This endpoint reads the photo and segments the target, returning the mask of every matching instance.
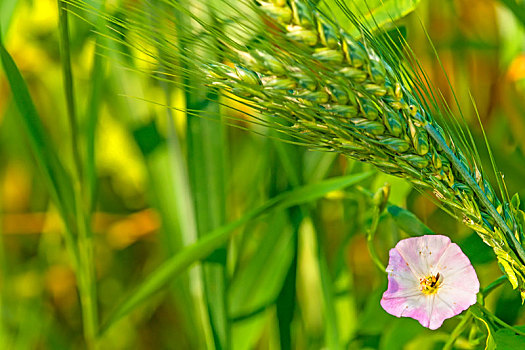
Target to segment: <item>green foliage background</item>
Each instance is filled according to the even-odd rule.
[[[233,126],[164,109],[163,104],[204,108],[201,97],[171,89],[116,62],[126,59],[110,46],[102,49],[88,24],[70,15],[70,48],[74,83],[64,89],[62,69],[65,65],[59,49],[58,6],[54,0],[3,0],[0,4],[1,37],[28,86],[35,110],[23,99],[24,85],[18,84],[14,96],[2,70],[0,80],[0,349],[65,349],[86,347],[84,302],[79,296],[95,292],[93,323],[98,341],[87,345],[107,349],[196,349],[200,348],[267,349],[285,348],[412,349],[440,349],[462,317],[447,320],[441,329],[431,332],[410,319],[398,319],[384,312],[378,303],[386,286],[386,275],[375,267],[367,247],[367,237],[378,211],[372,195],[386,183],[391,185],[389,204],[380,217],[373,244],[380,260],[386,265],[389,251],[400,238],[434,232],[450,236],[470,258],[484,287],[501,275],[491,250],[471,231],[439,209],[432,201],[403,181],[375,171],[372,167],[329,153],[315,152],[277,140],[270,130],[258,128],[241,119]],[[422,22],[433,41],[478,145],[484,145],[469,94],[474,98],[500,170],[504,173],[509,192],[523,195],[525,114],[524,2],[477,0],[422,1],[415,12],[396,23],[408,32],[407,39],[420,61],[452,107],[453,95],[421,27]],[[487,298],[486,306],[508,324],[525,324],[525,318],[518,294],[506,283]],[[456,348],[484,347],[487,328],[476,322],[472,331],[463,333],[456,342]],[[74,92],[77,134],[72,136],[65,92]],[[502,333],[496,339],[502,349],[520,341]],[[488,154],[480,147],[485,164],[489,164]],[[406,7],[405,1],[384,1]],[[89,264],[93,264],[96,273],[91,278]],[[139,60],[127,64],[142,68]],[[21,114],[15,103],[27,107]],[[91,243],[94,249],[92,258],[88,255]],[[75,154],[80,155],[80,164],[75,164]]]

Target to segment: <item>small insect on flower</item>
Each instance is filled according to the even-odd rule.
[[[460,313],[476,303],[476,295],[479,291],[479,282],[475,271],[468,258],[461,250],[457,244],[451,242],[448,237],[440,235],[427,235],[402,240],[389,252],[388,279],[388,287],[381,300],[381,306],[389,313],[398,317],[410,317],[416,319],[424,326],[433,330],[439,328],[444,320],[452,317]]]

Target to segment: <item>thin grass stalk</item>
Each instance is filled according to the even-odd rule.
[[[373,210],[372,221],[366,235],[367,241],[367,245],[370,256],[373,262],[376,266],[382,273],[386,273],[386,268],[380,259],[376,251],[374,244],[374,239],[380,219],[381,213],[380,209],[376,206]]]
[[[443,347],[443,350],[451,350],[453,347],[456,341],[459,337],[467,328],[473,319],[472,313],[468,310],[467,312],[463,317],[456,327],[454,328]]]
[[[68,4],[62,0],[57,0],[59,15],[59,25],[60,47],[62,68],[62,72],[64,81],[64,89],[66,100],[67,115],[70,128],[70,136],[74,166],[74,171],[77,172],[77,177],[81,177],[82,162],[79,147],[79,142],[77,115],[74,93],[73,72],[72,73],[71,58],[69,36]]]
[[[507,276],[503,275],[504,276],[501,276],[497,279],[491,283],[481,291],[483,298],[485,298],[492,292],[497,288],[502,285],[506,280],[507,282]]]
[[[93,238],[85,207],[83,190],[81,157],[79,147],[79,138],[74,89],[71,61],[67,3],[61,0],[57,0],[59,15],[59,27],[61,56],[68,117],[70,130],[73,162],[72,172],[75,213],[75,220],[77,232],[77,238],[76,242],[78,247],[79,263],[76,270],[82,313],[84,336],[87,348],[94,349],[96,345],[96,338],[98,327],[98,315],[95,271],[93,257]]]
[[[217,94],[213,91],[205,90],[195,94],[195,86],[201,85],[193,75],[182,73],[184,81],[185,91],[186,108],[190,110],[198,110],[205,102],[207,110],[216,110],[213,114],[215,121],[205,120],[197,115],[187,114],[187,140],[190,181],[194,195],[194,202],[198,231],[200,236],[225,223],[225,192],[224,178],[225,147],[224,130],[221,124],[217,123],[221,118],[218,113]],[[216,252],[214,261],[203,263],[203,283],[206,296],[210,324],[216,349],[231,349],[231,324],[228,316],[227,289],[228,281],[226,267],[226,248],[222,247]],[[183,41],[191,29],[191,25],[187,17],[181,17],[177,23],[179,49],[187,52],[191,55],[196,55],[194,44]],[[208,13],[209,20],[213,22],[213,13]],[[191,7],[191,2],[184,6]],[[217,59],[215,56],[209,59]]]
[[[7,275],[4,246],[3,217],[3,210],[1,200],[0,203],[0,310],[4,310],[5,296],[5,282],[7,278]],[[8,342],[10,338],[6,330],[3,314],[0,314],[0,347],[7,348],[8,346]],[[3,194],[1,191],[0,194],[3,198]]]
[[[96,131],[102,99],[103,86],[105,78],[104,70],[105,64],[104,50],[101,44],[105,38],[97,35],[95,52],[93,54],[93,63],[91,77],[92,84],[89,101],[86,113],[86,163],[84,175],[86,186],[86,196],[87,210],[88,214],[92,213],[95,208],[97,183],[97,179],[95,159],[95,145]]]

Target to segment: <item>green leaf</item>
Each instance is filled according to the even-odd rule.
[[[472,264],[483,264],[491,262],[495,260],[495,256],[491,248],[486,244],[483,241],[478,234],[472,233],[458,243],[463,252],[468,256]]]
[[[381,307],[380,302],[383,292],[386,288],[386,283],[384,283],[375,291],[369,295],[363,310],[360,315],[358,325],[359,334],[368,335],[372,335],[379,334],[385,330],[391,322],[393,318]]]
[[[498,330],[494,335],[494,341],[498,350],[506,350],[525,349],[525,336],[519,335],[515,333],[512,330],[505,328]],[[516,328],[523,330],[525,327],[521,326]]]
[[[291,263],[293,257],[292,234],[291,230],[287,229],[288,222],[283,214],[274,214],[263,233],[262,241],[257,241],[257,250],[247,263],[239,268],[231,281],[229,288],[229,305],[231,318],[242,318],[243,315],[255,315],[255,311],[259,310],[263,306],[275,301],[285,279],[287,271]]]
[[[411,236],[416,236],[434,234],[434,232],[430,229],[423,223],[411,212],[407,210],[400,207],[393,205],[389,205],[387,210],[395,221],[396,225],[404,231]]]
[[[380,342],[380,349],[389,350],[401,350],[407,348],[407,343],[414,339],[418,334],[424,331],[424,330],[418,322],[412,319],[408,318],[402,318],[392,323],[391,327],[386,327],[383,332]]]
[[[13,99],[20,114],[21,120],[28,137],[33,152],[41,170],[43,172],[48,189],[64,220],[68,233],[74,232],[72,221],[75,213],[74,198],[71,179],[57,156],[56,151],[51,142],[32,100],[27,86],[14,61],[4,46],[0,36],[0,59],[8,81],[13,94]],[[65,238],[73,241],[73,237],[70,236]],[[75,259],[78,255],[74,251]]]
[[[315,184],[307,185],[292,191],[281,194],[269,200],[259,207],[249,212],[239,219],[221,227],[203,236],[198,242],[186,247],[176,255],[166,261],[148,276],[116,309],[110,316],[101,331],[102,334],[117,321],[132,311],[149,297],[163,288],[179,274],[195,263],[204,259],[217,249],[225,244],[235,229],[263,214],[273,210],[280,210],[317,199],[332,191],[353,185],[371,176],[374,172],[365,172],[331,179]]]
[[[18,0],[3,0],[0,3],[0,22],[2,25],[0,29],[0,37],[4,38],[8,31]]]
[[[330,192],[353,185],[368,178],[376,172],[373,171],[366,172],[334,178],[332,178],[316,184],[311,184],[304,186],[292,191],[293,195],[280,195],[274,198],[276,204],[275,208],[279,210],[304,203],[306,203],[319,198]]]
[[[152,121],[146,125],[142,125],[133,131],[133,135],[142,153],[146,157],[164,143],[164,140],[160,134],[157,129],[156,122]]]
[[[487,338],[486,343],[485,350],[492,350],[496,349],[496,346],[494,338],[495,329],[491,321],[487,319],[487,318],[481,308],[476,304],[469,309],[472,313],[474,317],[480,321],[486,327],[487,331]]]

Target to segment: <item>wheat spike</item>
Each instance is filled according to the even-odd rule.
[[[475,230],[493,250],[514,288],[518,288],[525,299],[525,251],[522,246],[523,230],[518,218],[522,215],[517,205],[499,200],[475,159],[468,160],[469,151],[464,143],[447,133],[439,126],[414,77],[387,59],[388,43],[382,44],[354,18],[353,22],[361,33],[360,37],[351,36],[308,0],[274,0],[267,2],[257,0],[258,6],[246,2],[246,6],[262,17],[264,34],[247,43],[222,33],[220,28],[207,22],[187,8],[175,2],[166,5],[176,12],[192,18],[198,27],[197,34],[186,39],[175,35],[167,39],[160,29],[144,22],[140,17],[149,11],[138,12],[137,20],[125,28],[132,29],[151,46],[159,46],[160,53],[138,44],[134,47],[169,70],[191,75],[199,71],[206,84],[216,88],[230,98],[246,104],[251,109],[267,117],[263,120],[254,112],[253,123],[262,123],[296,139],[311,148],[337,152],[358,160],[373,164],[383,172],[405,178],[421,189],[432,192],[443,205],[460,214],[465,224]],[[213,55],[189,56],[181,48],[188,43],[195,44],[199,50],[210,50]],[[257,25],[241,25],[242,31],[257,35]],[[90,9],[82,0],[71,1],[82,9]],[[121,19],[110,19],[119,26],[127,26]],[[210,47],[210,41],[219,42],[220,50]],[[246,14],[232,7],[242,19]],[[170,12],[158,10],[160,18]],[[218,57],[222,60],[210,61],[210,57]],[[171,75],[158,75],[165,80]]]
[[[386,173],[406,178],[418,187],[431,190],[440,201],[461,213],[465,224],[475,230],[494,250],[514,286],[519,287],[522,294],[525,289],[525,269],[516,242],[510,242],[504,231],[512,228],[511,239],[521,236],[520,228],[510,210],[498,200],[491,186],[483,177],[475,163],[471,163],[437,124],[409,90],[365,41],[359,42],[339,28],[305,2],[297,0],[288,3],[284,1],[260,2],[262,11],[278,25],[275,34],[297,49],[292,52],[283,52],[276,46],[253,50],[234,50],[237,54],[234,68],[224,65],[208,65],[208,74],[213,84],[227,90],[237,96],[254,102],[260,112],[291,122],[290,133],[313,146],[341,153],[358,160],[370,163]],[[429,128],[445,141],[457,164],[451,164],[451,155],[447,155],[443,148],[428,132]],[[492,207],[488,208],[476,195],[472,179]],[[505,228],[494,218],[494,207],[504,221]]]

